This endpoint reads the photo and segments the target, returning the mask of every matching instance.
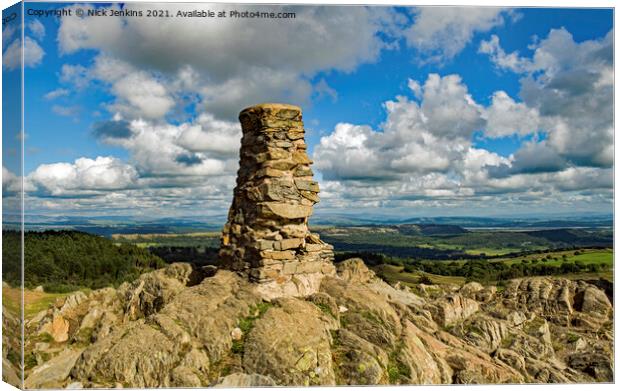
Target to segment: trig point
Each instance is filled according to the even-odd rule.
[[[312,234],[308,228],[308,219],[315,203],[319,202],[319,187],[317,182],[313,181],[312,162],[307,155],[301,111],[300,107],[284,104],[261,104],[244,109],[239,116],[243,132],[239,169],[233,201],[228,216],[228,223],[224,226],[219,256],[223,266],[247,276],[250,281],[257,283],[258,290],[267,298],[286,296],[305,296],[316,292],[324,275],[333,275],[335,271],[333,264],[333,247],[321,241],[317,234]]]

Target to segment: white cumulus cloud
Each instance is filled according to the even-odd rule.
[[[35,40],[27,36],[24,40],[23,51],[23,66],[33,68],[37,66],[41,63],[45,53],[44,51]],[[11,43],[6,49],[2,55],[3,59],[3,69],[12,70],[19,68],[21,65],[22,59],[22,50],[21,39],[18,38]]]
[[[492,124],[487,130],[490,136],[507,135],[513,127],[520,135],[539,127],[547,134],[546,146],[550,153],[556,154],[575,165],[610,167],[613,163],[613,30],[601,39],[576,42],[565,28],[551,30],[547,37],[530,46],[535,51],[531,58],[521,56],[516,52],[508,54],[501,48],[499,40],[496,36],[481,44],[480,51],[489,55],[498,68],[522,74],[520,94],[523,103],[514,103],[506,97],[493,96],[497,115],[489,113]]]
[[[28,176],[28,180],[44,192],[54,196],[87,195],[92,192],[115,190],[128,188],[134,186],[138,177],[137,171],[131,166],[113,157],[97,157],[96,159],[80,158],[71,163],[64,163],[42,164]]]
[[[452,59],[470,43],[476,33],[486,32],[495,27],[503,24],[506,16],[510,14],[508,10],[492,7],[422,7],[417,9],[414,18],[414,23],[403,32],[409,46],[418,49],[428,62],[441,62]]]
[[[124,110],[127,117],[159,120],[173,108],[172,97],[194,93],[200,96],[200,108],[220,118],[232,120],[241,108],[262,101],[286,101],[298,104],[307,103],[316,87],[318,94],[326,92],[325,86],[319,82],[315,87],[309,80],[318,72],[330,70],[353,71],[361,64],[376,61],[381,51],[391,48],[396,35],[396,25],[402,22],[396,12],[381,8],[351,7],[310,7],[287,6],[277,8],[277,12],[290,11],[297,13],[295,20],[236,20],[232,18],[215,18],[207,23],[201,18],[63,18],[58,33],[59,48],[62,53],[69,54],[85,49],[97,49],[100,55],[89,75],[91,80],[104,80],[119,101],[111,107],[112,111]],[[192,4],[161,6],[173,14],[180,10],[189,11],[196,9]],[[146,12],[148,5],[128,3],[123,9]],[[242,5],[243,9],[267,11],[271,6]],[[239,9],[239,5],[216,5],[217,10]],[[204,39],[216,36],[223,39]],[[291,37],[296,37],[292,45]]]

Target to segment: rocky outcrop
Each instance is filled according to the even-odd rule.
[[[314,181],[304,137],[304,130],[300,107],[280,104],[263,104],[244,109],[239,116],[243,132],[240,155],[240,165],[232,205],[223,232],[220,253],[222,265],[243,275],[257,284],[256,288],[262,296],[268,299],[279,297],[305,296],[317,292],[323,275],[334,275],[332,247],[320,240],[318,235],[310,232],[307,223],[318,197],[319,188],[318,183]]]
[[[31,372],[24,382],[24,387],[28,389],[41,388],[49,388],[60,387],[68,376],[75,363],[82,351],[82,349],[67,349],[48,361],[32,370]]]
[[[572,298],[574,298],[577,285],[575,282],[565,279],[555,279],[544,277],[521,279],[511,281],[506,288],[503,295],[504,303],[508,307],[538,314],[542,313],[551,314],[556,318],[558,322],[567,322],[570,316],[574,311]]]
[[[266,376],[255,374],[236,373],[225,376],[214,386],[217,388],[258,387],[268,387],[277,385],[274,380]]]
[[[477,312],[479,308],[479,304],[474,300],[464,297],[460,294],[453,294],[442,298],[428,307],[432,314],[435,321],[443,327],[446,327],[452,325],[457,322],[466,319],[473,314]]]
[[[70,324],[67,341],[36,342],[26,345],[27,353],[40,358],[40,362],[26,372],[26,384],[37,387],[185,387],[288,386],[321,385],[578,382],[609,381],[613,380],[612,311],[592,285],[551,278],[531,278],[510,282],[508,291],[494,294],[490,301],[477,295],[489,288],[455,291],[450,287],[434,286],[438,293],[424,299],[405,288],[398,289],[382,281],[357,258],[336,264],[337,275],[323,277],[319,291],[310,296],[281,298],[266,301],[249,281],[233,272],[222,270],[196,283],[189,265],[177,264],[142,276],[132,284],[90,292],[76,307],[62,311],[63,303],[55,303],[38,323],[47,324],[60,314]],[[543,291],[558,292],[557,287],[571,286],[565,301],[570,304],[568,324],[554,312],[567,306],[550,304],[552,295],[539,295],[541,283],[550,286]],[[596,329],[573,325],[575,320],[592,322]],[[31,322],[27,330],[35,336],[41,326]],[[140,286],[149,295],[132,294]],[[520,298],[516,305],[505,299]],[[539,308],[534,305],[535,300],[543,300]]]
[[[2,310],[2,380],[7,383],[19,388],[22,384],[21,374],[19,369],[21,358],[21,328],[20,315],[7,307],[3,305]],[[3,288],[11,289],[6,282],[3,282]]]

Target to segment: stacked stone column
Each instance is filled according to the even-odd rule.
[[[308,228],[308,219],[315,203],[319,202],[319,187],[317,182],[313,181],[312,162],[307,155],[301,111],[299,107],[283,104],[262,104],[242,110],[239,116],[243,132],[239,169],[233,201],[223,233],[220,251],[220,259],[223,266],[247,276],[251,281],[259,284],[268,297],[309,295],[317,290],[321,279],[326,274],[334,274],[333,257],[333,247],[321,241],[318,235],[310,232]]]

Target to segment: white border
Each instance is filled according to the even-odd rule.
[[[394,5],[411,6],[415,5],[450,6],[490,6],[513,7],[547,7],[574,8],[587,7],[614,8],[614,66],[616,72],[618,65],[616,61],[617,34],[616,30],[618,17],[615,11],[616,2],[609,0],[593,0],[589,1],[577,0],[534,0],[508,1],[476,0],[472,1],[460,0],[443,1],[393,0],[342,0],[334,1],[324,0],[313,2],[306,0],[290,0],[286,1],[278,0],[265,1],[255,0],[233,1],[202,1],[180,0],[168,0],[167,3],[208,3],[269,4],[320,4],[337,5],[341,4],[352,5]],[[493,385],[461,386],[471,390],[499,388],[504,391],[535,390],[544,388],[548,390],[579,391],[586,387],[601,390],[611,390],[617,388],[612,384],[564,384],[554,385],[550,384],[530,385]],[[406,390],[427,390],[434,386],[388,386],[378,387],[368,386],[362,387],[352,386],[345,389],[355,391],[376,389],[395,391]],[[615,217],[618,210],[618,204],[615,195],[615,186],[620,176],[614,165],[614,248],[617,241],[620,225]],[[618,97],[618,90],[614,86],[614,137],[615,135],[615,119],[618,109],[615,104]],[[12,0],[0,0],[2,10],[18,2]],[[29,0],[26,2],[48,2],[73,3],[68,1],[48,0]],[[5,383],[0,383],[0,391],[16,389]],[[620,151],[614,147],[614,163],[620,160]],[[320,387],[318,390],[335,391],[343,387]],[[614,335],[617,335],[618,327],[617,316],[614,316]],[[159,1],[133,0],[125,0],[129,2],[155,3]],[[614,282],[619,281],[618,267],[614,269]],[[614,287],[614,303],[618,303],[618,292]],[[618,349],[615,349],[615,366],[618,366]],[[113,1],[85,1],[76,3],[102,2],[115,2]],[[614,265],[618,265],[616,252],[614,252]],[[253,388],[248,390],[268,390],[268,388]],[[2,207],[0,202],[0,217],[2,214]],[[283,387],[279,389],[288,389],[291,387]],[[0,77],[0,92],[2,84]],[[182,390],[177,388],[171,390]]]

